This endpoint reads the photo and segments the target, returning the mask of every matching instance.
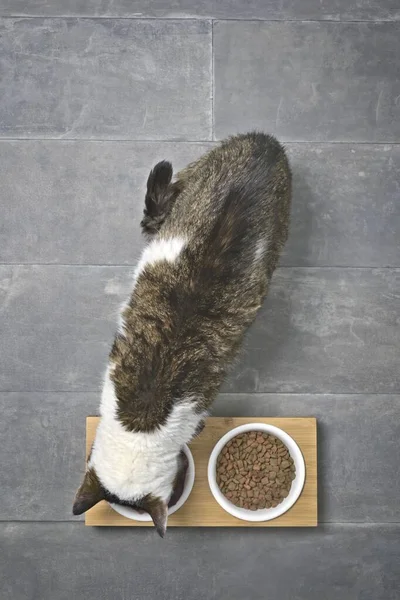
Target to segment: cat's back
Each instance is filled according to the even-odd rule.
[[[230,210],[226,198],[231,194],[240,194],[243,202],[246,206],[247,218],[252,221],[256,229],[264,228],[275,219],[288,221],[290,208],[291,176],[289,164],[283,147],[274,137],[263,133],[254,132],[231,137],[187,167],[176,176],[182,186],[182,190],[175,203],[168,220],[164,225],[163,235],[178,235],[184,231],[189,235],[205,235],[210,231],[217,216],[225,210]]]
[[[112,361],[119,364],[114,379],[118,376],[129,398],[145,398],[145,410],[149,410],[149,398],[169,408],[176,399],[188,394],[203,398],[207,407],[218,390],[227,366],[237,352],[246,330],[254,318],[267,292],[270,279],[287,236],[289,218],[291,179],[289,166],[283,148],[273,137],[255,133],[232,137],[178,174],[179,193],[171,211],[143,254],[136,271],[132,296],[123,313],[123,335],[117,336],[112,353]]]

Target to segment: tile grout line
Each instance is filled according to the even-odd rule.
[[[209,144],[213,141],[209,139],[200,140],[182,139],[147,139],[123,138],[83,138],[45,137],[0,137],[0,142],[11,142],[15,141],[20,142],[31,142],[35,141],[46,142],[66,142],[103,143],[114,143],[159,144]]]
[[[39,262],[18,262],[14,263],[10,262],[0,262],[0,267],[26,267],[30,266],[35,267],[59,267],[66,268],[70,267],[85,268],[110,268],[133,269],[137,266],[137,262],[129,263],[61,263]],[[361,270],[365,271],[368,270],[373,271],[382,270],[393,271],[400,270],[400,265],[369,266],[367,265],[360,266],[356,265],[279,265],[277,268],[278,271],[290,269],[306,269],[315,271],[316,270]]]
[[[356,24],[361,23],[374,25],[385,24],[390,24],[400,26],[400,21],[395,19],[349,19],[349,20],[326,18],[328,19],[315,19],[259,18],[255,17],[251,18],[240,18],[218,17],[210,15],[179,17],[157,16],[141,16],[138,14],[133,14],[129,16],[101,15],[82,15],[78,14],[64,15],[51,14],[47,15],[20,14],[10,15],[0,15],[0,19],[8,20],[17,19],[30,19],[42,20],[46,19],[97,20],[116,20],[145,21],[164,21],[184,23],[187,22],[197,22],[215,20],[222,22],[232,23],[294,23],[305,24],[310,23],[325,24]]]
[[[400,390],[395,390],[390,392],[371,392],[367,391],[359,392],[348,392],[344,391],[338,392],[318,392],[314,391],[308,392],[288,392],[276,391],[256,392],[252,391],[232,392],[219,392],[218,397],[227,396],[256,396],[254,397],[268,396],[272,397],[277,396],[300,397],[308,396],[333,398],[333,396],[346,398],[353,397],[377,396],[382,397],[391,398],[399,396],[400,402]],[[75,394],[99,394],[101,391],[101,383],[97,389],[91,389],[73,390],[69,389],[65,390],[42,390],[38,389],[20,390],[0,389],[0,394]],[[224,416],[211,413],[211,416]],[[246,417],[247,415],[235,415]],[[259,415],[260,417],[266,415]]]
[[[182,139],[162,139],[158,140],[150,139],[120,138],[79,138],[43,137],[0,137],[0,143],[5,142],[54,142],[69,143],[73,142],[92,143],[123,143],[127,144],[131,143],[140,144],[213,144],[221,142],[224,138],[204,139],[200,140]],[[280,138],[282,145],[311,145],[322,146],[337,145],[360,146],[400,146],[400,141],[372,141],[342,140],[329,140],[325,141],[315,140],[285,140]]]

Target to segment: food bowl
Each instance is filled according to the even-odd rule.
[[[208,464],[208,480],[211,492],[218,503],[224,510],[233,516],[242,520],[254,522],[272,520],[286,512],[293,506],[301,494],[305,481],[305,464],[303,456],[299,447],[292,437],[280,428],[272,425],[261,423],[248,423],[233,429],[224,435],[216,444],[210,456]],[[275,507],[255,510],[249,510],[235,505],[220,491],[216,477],[217,459],[225,445],[232,439],[240,434],[253,431],[258,431],[272,435],[279,439],[287,448],[294,462],[296,473],[295,479],[293,481],[288,496],[279,504]]]
[[[188,446],[184,445],[182,449],[188,460],[188,466],[185,479],[183,493],[175,504],[168,508],[168,515],[171,515],[180,509],[187,500],[193,488],[195,477],[195,467],[192,454]],[[147,512],[139,512],[130,507],[116,504],[110,504],[111,507],[117,512],[126,518],[138,521],[153,521]]]

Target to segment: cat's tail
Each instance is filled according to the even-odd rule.
[[[149,175],[147,183],[147,190],[145,200],[144,216],[141,225],[142,229],[144,233],[150,235],[158,233],[162,225],[168,216],[177,197],[180,191],[178,183],[171,183],[173,172],[172,165],[167,161],[160,161],[152,170]]]

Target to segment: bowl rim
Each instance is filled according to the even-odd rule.
[[[232,429],[222,436],[215,445],[212,451],[209,459],[207,472],[209,487],[214,498],[223,509],[234,517],[250,522],[258,522],[271,520],[280,516],[289,510],[293,506],[300,496],[304,487],[306,470],[304,458],[302,453],[296,441],[284,430],[271,424],[265,423],[250,422],[236,427]],[[260,509],[253,511],[235,506],[221,492],[216,481],[216,467],[217,459],[222,449],[230,440],[238,435],[250,431],[262,431],[273,435],[282,441],[288,449],[296,467],[296,476],[292,483],[290,491],[288,495],[278,506],[267,509]]]
[[[192,453],[188,445],[185,444],[181,447],[189,461],[183,492],[176,504],[168,509],[168,517],[178,511],[185,503],[189,497],[192,491],[195,479],[195,465]],[[141,513],[130,507],[111,503],[109,505],[119,514],[129,519],[137,521],[150,522],[153,520],[147,512]]]

